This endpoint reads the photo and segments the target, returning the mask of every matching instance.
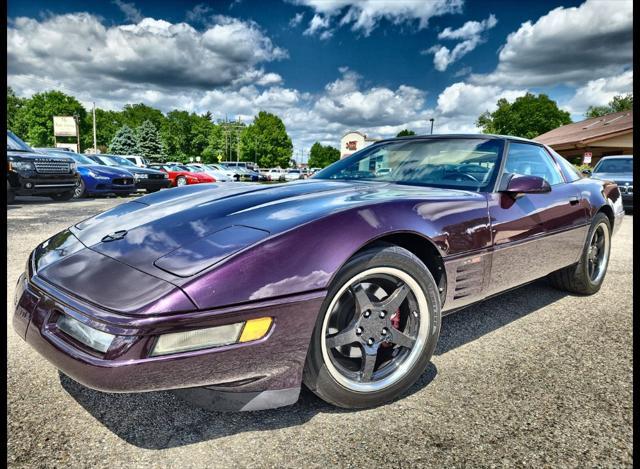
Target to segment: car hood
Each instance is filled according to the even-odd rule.
[[[351,208],[394,200],[412,198],[422,201],[427,200],[476,199],[484,196],[466,191],[403,186],[395,184],[318,180],[312,179],[280,185],[267,185],[240,183],[193,185],[155,193],[121,205],[79,223],[69,229],[85,246],[137,269],[170,281],[194,275],[246,247],[317,219]]]
[[[137,167],[122,167],[122,169],[126,169],[128,171],[132,173],[141,174],[163,174],[163,172],[162,171],[149,168]]]
[[[105,166],[96,164],[92,165],[86,164],[88,165],[80,165],[78,168],[81,173],[83,169],[89,171],[89,170],[96,174],[101,176],[112,177],[132,177],[132,173],[122,168]]]
[[[593,173],[592,178],[596,179],[613,181],[620,185],[625,185],[626,183],[633,184],[633,173],[609,173],[603,172],[601,173]]]

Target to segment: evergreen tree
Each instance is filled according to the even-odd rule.
[[[145,157],[151,157],[157,155],[162,155],[164,154],[159,131],[157,129],[151,120],[145,120],[136,130],[136,134],[139,154]]]
[[[138,154],[138,144],[136,136],[133,130],[126,125],[123,125],[116,133],[109,146],[109,152],[118,155],[133,155]]]

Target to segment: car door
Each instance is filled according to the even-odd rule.
[[[510,142],[505,150],[506,156],[497,191],[488,196],[488,209],[492,227],[493,247],[491,274],[487,294],[492,294],[534,280],[577,261],[586,236],[587,218],[586,201],[582,200],[579,189],[570,182],[566,181],[554,159],[542,146],[525,142]],[[515,195],[504,192],[509,179],[515,174],[543,177],[550,184],[551,192]]]

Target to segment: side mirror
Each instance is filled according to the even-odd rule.
[[[582,174],[588,177],[590,177],[592,175],[592,171],[589,169],[584,169],[580,172],[582,172]]]
[[[516,195],[519,194],[525,194],[546,193],[551,191],[551,187],[547,181],[541,177],[530,175],[513,175],[509,181],[506,192]]]

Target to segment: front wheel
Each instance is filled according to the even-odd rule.
[[[556,288],[578,294],[585,295],[590,295],[599,291],[605,278],[608,266],[610,251],[611,225],[609,219],[605,214],[600,212],[593,219],[582,254],[578,263],[555,272],[549,276],[551,282]]]
[[[440,299],[435,281],[426,266],[415,256],[405,249],[390,245],[383,245],[366,250],[353,257],[340,271],[330,288],[316,323],[303,375],[304,384],[325,401],[343,408],[363,408],[381,405],[394,399],[413,385],[425,370],[436,346],[440,328]]]
[[[86,187],[84,181],[81,179],[76,186],[73,194],[73,198],[79,199],[82,198],[86,196]]]
[[[9,181],[7,181],[7,204],[13,204],[15,200],[15,194],[10,185]]]

